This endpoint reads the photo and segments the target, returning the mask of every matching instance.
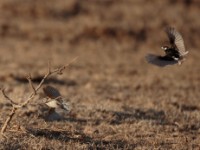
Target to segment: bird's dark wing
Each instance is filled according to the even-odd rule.
[[[160,67],[164,67],[168,65],[173,65],[179,63],[172,58],[165,56],[160,56],[152,54],[147,54],[145,58],[146,58],[147,62]]]
[[[171,27],[167,27],[165,31],[166,31],[168,37],[171,45],[174,47],[176,47],[176,48],[182,57],[183,56],[185,55],[189,52],[186,52],[186,51],[183,39],[180,33],[173,28]]]
[[[46,96],[47,96],[52,99],[57,99],[55,98],[61,97],[61,95],[59,91],[55,88],[51,86],[48,85],[44,87],[43,90]]]
[[[174,30],[175,29],[171,27],[167,27],[165,30],[166,33],[169,39],[170,44],[173,46],[175,45],[175,37],[173,32]]]

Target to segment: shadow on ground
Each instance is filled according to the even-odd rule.
[[[51,140],[61,140],[65,142],[70,142],[68,141],[77,142],[83,144],[87,144],[91,145],[89,148],[89,149],[98,148],[102,149],[107,148],[112,145],[112,148],[124,148],[128,145],[129,148],[133,148],[137,145],[131,144],[127,143],[129,142],[118,140],[113,140],[109,141],[103,140],[96,140],[93,138],[84,134],[84,133],[77,132],[75,133],[71,133],[67,131],[56,131],[48,129],[29,129],[31,128],[27,129],[29,133],[35,136],[36,137],[44,137]]]
[[[51,78],[46,79],[45,83],[48,84],[57,84],[62,85],[73,86],[77,85],[77,82],[73,80],[67,79],[69,80],[62,80],[55,78],[51,77]],[[28,83],[28,81],[25,77],[13,76],[12,78],[16,81],[22,83]],[[33,78],[32,77],[32,82],[35,83],[40,83],[41,81],[44,77],[45,76],[37,76]]]

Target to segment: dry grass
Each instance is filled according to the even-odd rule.
[[[69,62],[75,57],[79,56],[78,61],[71,65],[70,69],[60,76],[53,76],[45,82],[59,89],[63,96],[67,97],[73,105],[72,113],[67,116],[65,120],[48,122],[38,116],[36,106],[44,96],[42,92],[38,94],[30,104],[17,112],[6,133],[7,139],[1,139],[0,149],[200,149],[200,109],[199,96],[200,87],[199,38],[200,32],[199,9],[200,5],[197,0],[188,5],[179,0],[174,1],[154,2],[143,0],[138,1],[126,0],[88,0],[80,1],[70,0],[65,2],[60,0],[55,1],[51,0],[36,1],[16,0],[0,0],[0,7],[0,63],[0,86],[6,88],[6,94],[22,103],[31,91],[28,81],[24,79],[25,75],[31,71],[34,85],[38,84],[46,72],[46,62],[50,59],[55,68]],[[171,25],[177,28],[183,35],[186,46],[190,52],[187,59],[182,66],[172,66],[164,68],[159,68],[146,63],[144,57],[148,52],[162,54],[160,47],[168,40],[163,30],[166,25]],[[1,128],[12,107],[1,95],[0,108],[0,124]]]

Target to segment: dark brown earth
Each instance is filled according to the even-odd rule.
[[[36,86],[48,68],[47,62],[51,59],[52,69],[69,63],[74,57],[79,57],[62,75],[51,76],[46,83],[57,88],[63,96],[69,98],[73,107],[72,111],[65,120],[48,122],[37,116],[37,110],[32,111],[32,107],[41,102],[44,95],[41,90],[32,102],[26,107],[18,111],[11,122],[5,134],[7,138],[1,138],[0,149],[118,149],[200,149],[200,56],[199,52],[200,42],[200,2],[196,0],[171,0],[167,1],[131,0],[15,0],[0,0],[0,85],[12,99],[18,102],[24,101],[31,92],[29,85],[25,78],[28,73],[32,74]],[[167,43],[167,37],[163,31],[166,26],[173,26],[182,34],[189,53],[185,62],[180,66],[176,65],[160,68],[147,63],[144,56],[149,53],[162,54],[161,46]],[[12,107],[1,93],[0,100],[0,127],[4,122]]]

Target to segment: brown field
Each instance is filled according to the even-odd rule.
[[[141,149],[200,149],[200,55],[199,51],[200,45],[200,2],[196,0],[177,0],[161,1],[139,0],[0,0],[0,87],[5,89],[7,95],[17,102],[23,102],[32,91],[25,77],[28,73],[32,73],[33,82],[36,86],[48,69],[48,60],[51,60],[53,69],[68,63],[74,58],[78,56],[77,61],[71,64],[62,75],[54,75],[47,79],[45,83],[56,87],[62,95],[68,98],[72,104],[72,112],[60,121],[48,121],[39,116],[37,106],[43,102],[44,95],[41,89],[31,103],[17,112],[5,133],[7,138],[0,137],[0,149],[10,150],[23,149],[40,149],[44,150],[73,149]],[[147,63],[144,56],[149,53],[162,54],[161,46],[167,43],[167,37],[163,30],[168,25],[172,26],[182,33],[186,47],[190,51],[186,61],[180,66],[176,65],[160,68]],[[0,127],[4,123],[12,108],[9,102],[0,93]]]

